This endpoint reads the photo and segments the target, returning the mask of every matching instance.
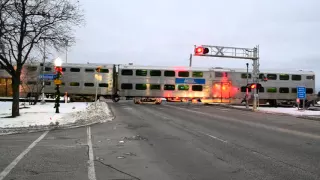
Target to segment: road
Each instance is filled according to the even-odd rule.
[[[0,180],[37,179],[117,180],[124,179],[182,180],[243,179],[261,179],[265,180],[274,179],[284,180],[289,179],[320,179],[320,122],[295,118],[290,116],[256,113],[219,107],[173,103],[169,103],[161,105],[135,105],[130,101],[115,103],[108,103],[116,118],[111,122],[74,129],[5,136],[0,136]]]

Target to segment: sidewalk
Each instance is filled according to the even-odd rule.
[[[37,130],[44,130],[56,128],[64,128],[77,127],[98,122],[107,121],[112,119],[112,114],[109,109],[107,104],[104,102],[97,102],[97,108],[95,108],[95,104],[91,102],[89,103],[82,102],[72,103],[61,103],[59,108],[60,112],[59,114],[55,113],[54,103],[49,103],[43,104],[31,105],[20,103],[20,116],[15,118],[10,118],[11,114],[11,102],[0,102],[0,134],[9,134],[13,132],[29,132]]]

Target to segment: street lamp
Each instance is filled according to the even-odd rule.
[[[55,61],[54,60],[56,74],[54,82],[56,85],[55,91],[56,89],[55,98],[55,104],[54,108],[56,108],[56,113],[59,113],[59,109],[60,103],[59,105],[60,99],[60,92],[59,88],[61,83],[60,77],[61,79],[62,73],[62,60],[60,58],[56,58]]]

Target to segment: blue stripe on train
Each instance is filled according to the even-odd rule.
[[[205,84],[205,79],[189,78],[176,78],[175,81],[176,84]]]

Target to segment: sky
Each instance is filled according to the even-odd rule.
[[[68,63],[106,63],[125,64],[132,63],[138,65],[189,66],[189,53],[193,53],[194,45],[200,45],[204,44],[222,46],[252,48],[259,44],[260,50],[260,69],[299,70],[308,70],[316,72],[316,76],[320,76],[320,51],[319,47],[320,37],[320,12],[316,13],[320,6],[320,0],[297,1],[287,0],[266,0],[262,1],[252,0],[163,0],[154,1],[146,0],[79,0],[84,10],[86,22],[85,27],[77,28],[75,33],[77,42],[68,52]],[[246,68],[247,61],[251,64],[250,60],[203,57],[193,57],[193,67],[217,67]],[[320,78],[317,78],[317,89],[320,89]]]

